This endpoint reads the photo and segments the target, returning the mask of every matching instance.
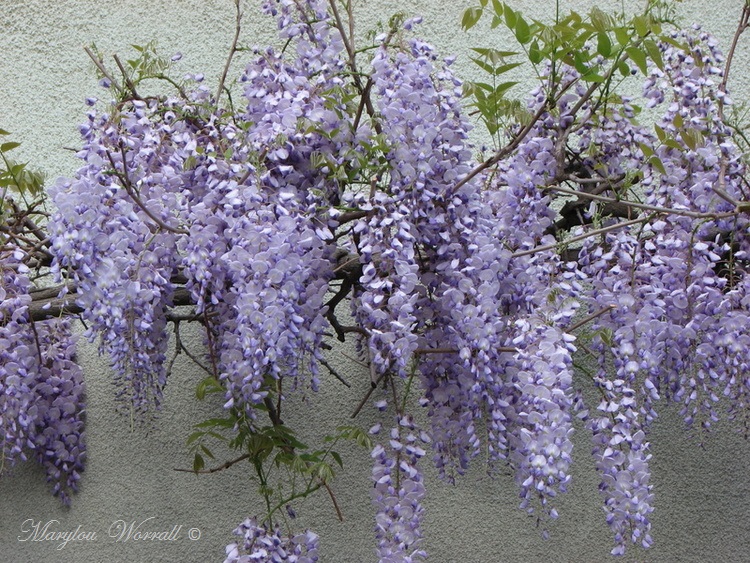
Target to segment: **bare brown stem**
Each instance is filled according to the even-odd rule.
[[[110,75],[103,63],[87,46],[83,46],[84,50],[94,63],[103,76],[109,80],[111,84],[118,92],[122,92],[123,89],[118,82],[114,77]]]
[[[221,465],[217,467],[197,471],[193,469],[175,468],[174,467],[174,471],[191,473],[198,474],[209,474],[218,472],[229,468],[234,465],[251,457],[251,454],[247,453],[233,460],[228,461]]]
[[[226,61],[217,89],[215,100],[217,105],[224,87],[233,58],[237,51],[237,46],[241,30],[241,25],[242,13],[240,7],[240,0],[235,0],[235,8],[236,12],[235,25],[235,32],[229,54]]]
[[[616,307],[614,305],[610,305],[599,310],[589,315],[576,323],[569,328],[567,332],[572,332],[583,326],[602,315],[610,311]]]
[[[537,247],[523,251],[516,252],[511,256],[516,258],[554,249],[562,245],[574,243],[595,236],[632,225],[648,221],[651,217],[644,217],[628,221],[620,222],[615,224],[588,232],[571,238],[564,241]]]
[[[333,505],[337,515],[338,521],[343,522],[344,520],[343,515],[332,490],[328,484],[324,481],[321,481],[322,486],[325,488],[328,493]]]
[[[574,195],[582,198],[609,203],[614,203],[637,209],[655,212],[654,213],[684,216],[694,218],[704,218],[713,219],[730,217],[736,214],[737,211],[725,213],[708,213],[656,206],[623,200],[567,188],[556,185],[552,185],[541,188],[546,191],[552,191],[568,195]],[[580,179],[572,175],[566,175],[563,179],[578,182]],[[736,206],[737,202],[731,198],[729,201]]]
[[[113,168],[113,172],[120,180],[123,187],[131,198],[144,213],[161,228],[170,232],[177,234],[189,234],[187,230],[172,227],[167,224],[152,212],[144,203],[133,186],[127,174],[127,165],[124,148],[125,147],[121,146],[122,168],[122,172],[118,170],[115,162],[110,152],[106,152],[108,158]]]
[[[114,54],[113,57],[119,69],[124,80],[134,99],[141,99],[137,92],[134,84],[128,75],[126,70],[124,66],[120,60],[117,54]]]
[[[740,37],[750,24],[750,5],[746,1],[741,13],[739,22],[735,31],[731,45],[726,57],[723,75],[719,88],[722,93],[726,93],[729,74],[734,56]],[[724,117],[723,111],[724,105],[722,101],[719,105],[719,116],[723,121]]]

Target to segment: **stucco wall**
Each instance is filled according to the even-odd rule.
[[[123,562],[221,561],[233,528],[246,516],[262,511],[246,467],[237,466],[217,474],[197,476],[172,470],[191,465],[185,443],[193,424],[218,411],[221,400],[195,401],[194,388],[201,374],[182,357],[177,362],[166,391],[164,411],[154,429],[130,431],[127,420],[114,413],[113,389],[106,362],[96,356],[95,346],[83,342],[80,352],[88,387],[88,463],[80,491],[69,510],[49,495],[42,471],[32,465],[16,467],[15,476],[0,478],[0,561]],[[95,42],[103,53],[127,53],[131,43],[142,44],[156,37],[163,53],[183,52],[182,70],[203,72],[213,84],[221,71],[234,26],[231,0],[133,0],[114,2],[87,0],[3,0],[0,4],[0,125],[24,143],[19,155],[47,172],[52,177],[72,174],[76,166],[72,152],[63,148],[78,145],[76,124],[84,119],[84,97],[99,94],[92,67],[81,46]],[[480,464],[454,486],[444,485],[429,471],[425,546],[435,562],[605,561],[612,546],[600,504],[586,433],[581,429],[577,437],[573,487],[560,501],[560,520],[550,528],[551,540],[543,541],[534,521],[519,509],[516,489],[510,474],[489,479]],[[652,437],[655,508],[652,521],[655,546],[649,551],[630,549],[626,561],[750,561],[750,444],[720,424],[703,449],[685,435],[675,411],[667,410],[655,425]],[[342,446],[346,467],[333,486],[345,520],[338,523],[329,499],[322,494],[297,507],[299,527],[311,526],[321,536],[322,562],[374,561],[368,452]],[[362,30],[400,10],[426,17],[420,32],[445,53],[457,53],[459,73],[470,73],[468,47],[482,45],[511,46],[506,36],[485,29],[466,34],[460,31],[460,15],[474,1],[362,0],[359,9]],[[368,375],[336,349],[330,360],[354,385],[350,391],[331,378],[303,409],[286,406],[288,422],[308,431],[343,424],[369,385]],[[701,22],[727,46],[744,0],[686,1],[679,9],[686,23]],[[154,542],[118,541],[109,535],[121,520],[127,525],[148,520],[145,529],[169,531],[180,525],[175,541]],[[251,45],[274,41],[272,22],[258,15],[259,0],[242,2],[246,13],[242,42]],[[95,532],[96,539],[71,543],[57,550],[59,542],[27,541],[29,522],[52,523],[49,530]],[[745,77],[749,50],[743,46],[735,67],[735,99],[750,100]],[[540,19],[555,3],[518,1],[513,4]],[[561,7],[583,10],[594,3],[561,0]],[[365,429],[375,420],[374,412],[366,408],[358,420]],[[190,528],[201,530],[199,539],[188,539]],[[200,347],[200,338],[193,334],[195,350]],[[627,1],[626,10],[642,3]]]

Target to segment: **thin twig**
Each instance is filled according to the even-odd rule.
[[[738,211],[722,213],[709,213],[662,207],[628,201],[571,189],[556,185],[551,185],[540,188],[545,191],[552,191],[568,195],[572,195],[587,199],[609,203],[614,203],[637,209],[655,212],[656,213],[683,216],[694,218],[706,218],[713,219],[730,217],[736,214]],[[566,175],[564,179],[578,182],[579,179],[572,175]],[[738,202],[731,200],[736,207]]]
[[[367,217],[374,212],[371,210],[358,210],[352,211],[345,212],[338,216],[336,219],[339,227],[344,224],[358,219]]]
[[[375,389],[385,375],[384,371],[378,378],[375,385],[370,387],[367,392],[358,405],[352,414],[350,418],[356,418],[359,413],[367,402]]]
[[[213,473],[224,470],[229,468],[235,464],[240,462],[251,457],[251,454],[247,453],[235,459],[226,462],[220,466],[214,468],[199,470],[179,468],[174,468],[175,471],[181,472],[185,472],[197,474],[208,474]]]
[[[322,486],[326,489],[328,493],[337,514],[338,520],[343,523],[344,520],[343,515],[338,504],[334,494],[329,485],[325,481],[321,481]]]
[[[113,57],[122,75],[124,80],[134,99],[141,99],[137,92],[135,88],[135,84],[130,79],[124,66],[121,62],[117,54],[114,54]]]
[[[726,93],[729,74],[734,55],[741,35],[747,29],[750,22],[750,5],[746,1],[740,17],[740,20],[737,27],[729,50],[727,54],[724,69],[722,80],[719,86],[719,90],[723,93]],[[724,118],[723,111],[723,100],[719,105],[719,116],[722,122]]]
[[[648,216],[643,218],[633,219],[633,220],[621,222],[576,236],[561,242],[558,242],[533,248],[528,250],[516,252],[511,256],[514,258],[525,256],[536,253],[554,249],[561,245],[570,244],[576,242],[614,230],[650,220]]]
[[[373,353],[368,341],[368,351],[369,365],[371,385],[372,389],[376,388],[378,383],[382,377],[377,375],[376,365],[373,358]]]
[[[228,57],[223,70],[217,89],[215,100],[217,105],[227,77],[232,60],[237,51],[237,45],[241,31],[241,23],[242,15],[240,7],[240,0],[235,0],[236,18],[235,33]]]
[[[177,358],[180,354],[182,350],[182,347],[179,329],[179,321],[174,321],[175,345],[175,350],[174,354],[169,363],[166,370],[166,375],[167,379],[171,375],[174,364]]]
[[[330,373],[343,384],[347,387],[351,387],[350,383],[343,378],[325,359],[319,358],[318,360],[323,366],[327,368]]]
[[[202,369],[210,376],[214,377],[214,374],[201,362],[183,345],[180,337],[179,326],[179,320],[174,320],[175,328],[176,351],[175,356],[172,361],[173,363],[177,355],[183,351],[184,351],[188,358],[193,361],[196,365]],[[170,367],[171,370],[171,364]]]
[[[342,351],[338,352],[345,358],[353,362],[358,364],[362,367],[366,369],[368,368],[367,364],[356,358],[349,355]]]
[[[609,305],[589,315],[576,323],[569,328],[568,332],[574,331],[595,319],[596,318],[610,311],[616,307],[613,305]]]
[[[458,189],[470,181],[486,169],[492,167],[512,152],[521,143],[548,108],[544,103],[534,115],[531,120],[514,138],[510,143],[491,157],[478,165],[473,169],[454,186],[454,191]]]
[[[140,209],[160,227],[172,233],[185,235],[189,234],[187,230],[172,227],[167,224],[152,212],[143,202],[134,188],[127,174],[127,164],[126,164],[124,147],[121,145],[122,162],[123,172],[119,171],[110,152],[106,151],[107,156],[113,168],[113,171],[120,180],[124,188],[133,201],[137,204]]]
[[[344,269],[353,264],[356,264],[360,262],[360,257],[358,256],[354,256],[354,257],[342,263],[333,269],[333,273],[336,273]]]
[[[122,93],[123,89],[120,85],[116,79],[109,74],[106,68],[101,60],[97,57],[94,54],[87,46],[83,46],[84,50],[94,63],[103,76],[109,80],[111,84],[118,91]]]

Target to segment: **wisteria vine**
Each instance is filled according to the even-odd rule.
[[[169,374],[169,325],[195,321],[203,326],[206,354],[193,360],[209,375],[198,386],[221,391],[235,447],[246,450],[225,468],[249,458],[264,491],[269,452],[307,478],[307,488],[273,503],[266,493],[267,513],[251,516],[234,531],[241,540],[226,547],[226,561],[317,561],[319,537],[311,531],[282,530],[279,512],[288,502],[324,488],[332,498],[329,449],[307,456],[281,418],[285,395],[299,389],[317,390],[326,372],[341,379],[326,359],[329,338],[354,339],[368,368],[369,391],[355,413],[376,393],[376,406],[389,417],[368,432],[341,431],[371,449],[377,552],[380,561],[420,561],[427,556],[421,528],[426,490],[421,466],[429,451],[442,479],[453,481],[478,457],[513,470],[522,507],[541,522],[559,517],[555,499],[571,482],[573,419],[582,418],[589,430],[608,524],[619,556],[630,542],[649,547],[653,500],[648,432],[662,398],[680,403],[686,424],[708,430],[723,408],[747,427],[750,394],[747,260],[750,245],[744,157],[728,118],[728,68],[713,37],[698,28],[670,32],[656,2],[632,20],[592,11],[589,26],[575,13],[552,24],[532,23],[503,2],[493,2],[496,21],[509,27],[526,49],[540,81],[522,106],[503,97],[508,85],[464,84],[432,46],[412,34],[420,20],[397,17],[363,49],[356,47],[351,1],[265,0],[261,11],[275,20],[284,48],[254,48],[235,89],[223,83],[213,93],[199,73],[169,82],[176,92],[162,97],[141,95],[145,79],[161,79],[180,56],[129,71],[110,73],[102,58],[90,50],[111,103],[90,99],[76,174],[48,189],[56,210],[43,231],[4,190],[0,238],[0,419],[3,429],[1,469],[33,455],[45,468],[55,493],[68,504],[85,462],[83,377],[76,361],[69,314],[79,314],[111,362],[119,403],[139,421],[158,413]],[[481,161],[470,141],[466,93],[500,144]],[[478,48],[480,67],[496,79],[513,66],[506,52]],[[618,95],[614,79],[631,80],[643,75],[642,99]],[[33,287],[30,269],[52,273],[59,287]],[[638,122],[639,103],[663,114],[654,127]],[[584,379],[598,392],[599,403],[586,405],[580,388]],[[466,12],[464,28],[477,24],[488,2]],[[424,428],[416,422],[417,403],[427,411]],[[747,25],[750,9],[745,7],[737,37]],[[24,194],[19,178],[4,181]],[[574,358],[596,367],[576,370]],[[199,431],[190,438],[198,444],[208,432]],[[193,471],[205,471],[199,454]]]

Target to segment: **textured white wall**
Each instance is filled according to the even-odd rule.
[[[201,373],[180,358],[167,387],[164,412],[154,430],[129,432],[127,420],[113,413],[113,391],[106,362],[96,356],[94,346],[83,343],[81,357],[88,384],[88,466],[71,508],[65,510],[48,493],[42,472],[31,465],[17,467],[14,477],[0,479],[0,560],[18,563],[33,561],[90,562],[198,562],[223,560],[223,547],[232,540],[231,531],[245,516],[262,511],[245,466],[201,477],[172,470],[191,465],[184,445],[193,423],[215,414],[221,400],[199,403],[192,397]],[[53,177],[72,174],[76,166],[73,153],[62,148],[78,145],[76,124],[84,119],[84,97],[99,94],[91,65],[81,46],[95,42],[103,53],[127,53],[131,43],[142,44],[156,37],[162,53],[183,52],[182,70],[205,73],[210,84],[219,76],[234,26],[231,0],[132,0],[117,2],[89,0],[3,0],[0,4],[0,126],[24,143],[20,154]],[[511,475],[488,478],[480,465],[454,487],[443,484],[431,472],[427,480],[426,546],[433,562],[600,561],[608,559],[611,541],[600,504],[585,431],[578,434],[572,490],[560,500],[560,519],[550,530],[552,539],[544,542],[533,520],[517,509],[518,499]],[[652,440],[655,507],[653,522],[655,545],[650,551],[630,549],[625,561],[750,561],[750,444],[721,425],[702,450],[683,433],[676,413],[670,410],[655,424]],[[321,535],[322,561],[344,563],[374,560],[368,452],[342,447],[347,466],[333,486],[346,520],[337,522],[329,499],[323,495],[298,506],[299,526],[310,526]],[[361,30],[399,10],[426,17],[420,32],[444,52],[459,54],[459,73],[471,73],[467,60],[468,47],[482,45],[511,46],[506,34],[485,31],[460,32],[460,14],[475,1],[436,2],[429,0],[362,0],[359,4]],[[342,425],[368,386],[368,375],[335,350],[329,358],[355,385],[349,391],[332,379],[292,421],[293,404],[286,406],[288,422],[306,430]],[[686,23],[701,22],[727,46],[744,0],[686,1],[679,9]],[[58,551],[56,542],[19,542],[27,519],[45,523],[54,520],[50,530],[96,532],[96,540],[71,543]],[[107,532],[116,521],[139,522],[149,519],[148,530],[169,530],[182,525],[176,542],[116,542]],[[258,0],[245,1],[244,44],[262,44],[274,40],[272,23],[257,13]],[[750,100],[747,87],[748,48],[743,46],[734,69],[735,98]],[[540,19],[555,3],[520,1],[513,3]],[[594,2],[561,0],[562,8],[584,10]],[[376,417],[366,408],[358,422],[367,429]],[[187,537],[189,528],[200,528],[201,539],[192,541]],[[643,3],[626,1],[626,9]]]

